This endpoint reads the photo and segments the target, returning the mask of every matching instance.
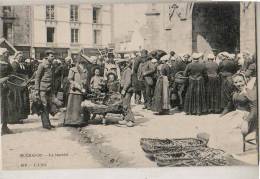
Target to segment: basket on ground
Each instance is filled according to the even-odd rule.
[[[177,152],[178,151],[183,151],[198,148],[206,147],[206,143],[207,144],[205,140],[193,138],[173,139],[159,139],[145,138],[141,138],[140,143],[141,146],[144,152],[151,155],[151,154],[164,153],[169,153],[169,151]]]

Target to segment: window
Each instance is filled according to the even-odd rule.
[[[3,35],[5,39],[11,42],[12,42],[13,38],[13,25],[10,23],[3,23]]]
[[[71,5],[70,8],[70,20],[73,21],[78,21],[78,6],[76,5]]]
[[[12,13],[11,15],[12,11],[11,6],[3,6],[2,13],[3,11],[3,15],[4,17],[8,17],[12,15]]]
[[[93,7],[93,23],[100,23],[100,8],[96,7]]]
[[[47,43],[53,43],[54,41],[54,35],[55,29],[52,27],[47,27]]]
[[[79,29],[71,29],[71,43],[78,43],[79,41]]]
[[[94,44],[97,45],[101,45],[101,31],[99,30],[94,30]]]
[[[46,19],[51,20],[55,19],[54,18],[55,13],[54,12],[54,5],[46,5]]]

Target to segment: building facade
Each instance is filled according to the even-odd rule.
[[[222,51],[227,51],[231,53],[235,53],[247,51],[253,54],[256,50],[255,3],[251,2],[189,2],[183,3],[156,3],[147,5],[145,32],[144,39],[144,47],[149,50],[160,49],[167,51],[175,50],[178,53],[190,53],[194,52],[213,53],[218,53]]]
[[[73,56],[83,49],[95,49],[107,47],[112,41],[112,24],[113,16],[112,5],[101,5],[97,4],[93,5],[87,4],[73,4],[69,5],[55,4],[49,4],[47,5],[17,6],[6,6],[2,7],[2,11],[1,18],[4,25],[0,32],[0,36],[2,36],[12,43],[15,47],[19,46],[18,50],[26,51],[31,57],[39,59],[43,58],[44,52],[46,49],[51,48],[61,57]],[[11,9],[12,19],[6,18],[5,9]]]

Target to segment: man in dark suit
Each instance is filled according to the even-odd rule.
[[[138,56],[134,58],[133,67],[133,71],[132,69],[133,73],[132,77],[133,79],[133,85],[135,88],[135,102],[136,104],[140,104],[141,103],[142,85],[143,87],[142,83],[144,83],[138,79],[138,70],[140,66],[142,63],[142,62],[146,61],[147,56],[148,52],[147,50],[142,50],[141,52],[141,56]]]
[[[145,87],[146,98],[146,102],[144,108],[147,108],[149,110],[151,109],[152,103],[153,94],[156,81],[155,80],[155,76],[157,69],[157,63],[153,63],[151,58],[149,56],[144,64],[143,69],[143,74]]]
[[[54,127],[50,122],[49,118],[50,108],[53,96],[54,96],[53,91],[53,78],[54,74],[53,70],[52,63],[55,57],[54,56],[54,51],[50,50],[46,50],[45,53],[46,57],[43,61],[38,67],[38,69],[36,73],[35,82],[35,88],[37,97],[41,100],[43,107],[43,109],[41,113],[41,117],[43,128],[48,129],[54,128]]]

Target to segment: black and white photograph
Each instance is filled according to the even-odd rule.
[[[139,168],[257,166],[259,157],[258,104],[257,35],[257,10],[258,2],[208,2],[188,1],[109,3],[92,3],[80,1],[57,3],[45,3],[8,5],[0,2],[0,50],[1,150],[2,170],[88,169],[99,168]]]

